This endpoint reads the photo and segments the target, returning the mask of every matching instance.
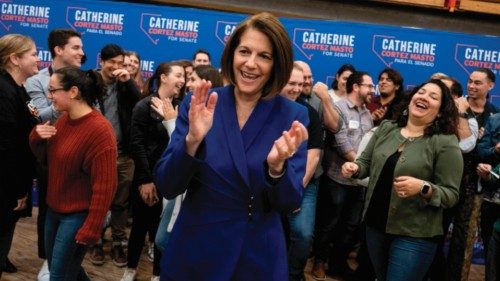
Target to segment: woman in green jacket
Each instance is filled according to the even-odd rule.
[[[458,143],[457,133],[458,113],[448,88],[439,80],[431,80],[414,89],[405,103],[403,114],[394,122],[384,121],[377,130],[359,159],[354,162],[348,162],[343,165],[342,172],[345,177],[364,178],[370,176],[363,216],[367,225],[366,236],[369,254],[374,266],[378,280],[422,280],[433,259],[438,241],[437,237],[443,234],[442,223],[442,210],[453,206],[458,200],[458,193],[462,171],[462,157]]]

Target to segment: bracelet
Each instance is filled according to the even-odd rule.
[[[279,175],[275,175],[272,173],[270,167],[268,170],[268,175],[273,179],[277,179],[281,178],[284,174],[286,170],[287,169],[283,169],[283,170]]]

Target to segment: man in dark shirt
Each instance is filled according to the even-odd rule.
[[[112,203],[111,210],[111,226],[113,243],[111,256],[115,265],[119,267],[124,267],[127,263],[126,256],[122,245],[127,242],[127,237],[125,231],[127,219],[127,205],[130,187],[133,178],[134,170],[134,164],[129,152],[129,146],[131,119],[133,108],[140,97],[140,93],[136,87],[133,80],[127,70],[123,68],[125,52],[120,46],[113,44],[108,44],[102,48],[100,53],[101,59],[100,64],[101,68],[99,72],[101,75],[106,86],[106,94],[103,100],[99,102],[101,112],[111,124],[114,130],[117,142],[118,150],[117,168],[118,172],[118,188]],[[100,265],[104,263],[104,255],[101,242],[91,249],[91,260],[93,264]]]
[[[316,208],[317,182],[314,176],[320,157],[323,139],[323,135],[322,126],[317,111],[310,105],[300,97],[304,81],[304,75],[301,67],[295,63],[289,80],[286,86],[281,90],[281,95],[302,105],[308,109],[309,121],[307,128],[309,136],[307,149],[308,149],[306,169],[305,175],[303,181],[304,189],[303,200],[300,208],[285,218],[288,223],[289,229],[287,240],[289,243],[288,253],[289,259],[289,274],[290,280],[295,281],[305,280],[304,275],[304,268],[306,264],[312,242]]]
[[[371,113],[375,126],[378,126],[382,120],[387,119],[393,119],[394,106],[402,100],[403,96],[403,78],[399,72],[391,68],[386,68],[380,72],[378,76],[378,90],[380,95],[373,97],[371,101],[367,106]]]

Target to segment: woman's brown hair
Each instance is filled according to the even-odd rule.
[[[240,42],[241,38],[246,30],[253,29],[263,33],[269,40],[273,48],[273,69],[270,78],[265,84],[262,90],[262,97],[268,99],[273,97],[278,94],[288,81],[293,67],[293,53],[292,44],[285,28],[276,17],[269,13],[264,12],[255,15],[248,18],[239,25],[234,31],[227,43],[224,49],[221,60],[221,68],[223,77],[231,84],[235,86],[235,78],[233,68],[234,53]]]

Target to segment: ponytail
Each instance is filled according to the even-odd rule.
[[[100,74],[93,70],[83,71],[76,67],[65,67],[55,71],[53,75],[58,75],[61,85],[64,90],[68,90],[72,87],[77,87],[80,94],[80,98],[84,100],[89,106],[94,106],[97,102],[102,101],[105,93],[105,89],[103,80]]]

